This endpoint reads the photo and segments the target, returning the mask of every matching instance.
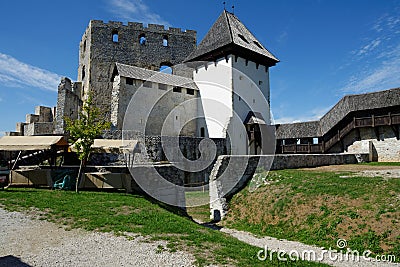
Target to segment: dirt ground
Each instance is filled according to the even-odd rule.
[[[336,165],[324,166],[312,168],[303,168],[302,170],[321,172],[354,172],[354,176],[372,177],[395,178],[400,178],[400,166],[376,166],[357,164],[348,164],[346,165]]]
[[[342,172],[349,172],[368,171],[372,171],[393,170],[400,170],[400,166],[374,166],[370,165],[354,164],[348,164],[344,165],[334,165],[324,166],[312,168],[303,168],[303,170],[312,171],[317,171],[319,172],[328,171],[337,172],[335,171]]]

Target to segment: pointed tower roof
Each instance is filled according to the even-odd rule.
[[[225,10],[224,10],[217,20],[208,32],[197,48],[184,62],[197,61],[207,61],[216,60],[216,59],[229,54],[233,54],[266,66],[274,66],[279,60],[263,46],[235,15]]]

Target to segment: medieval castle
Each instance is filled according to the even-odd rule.
[[[217,154],[247,155],[252,154],[278,153],[282,154],[291,153],[313,154],[350,152],[357,153],[369,153],[378,160],[400,161],[399,127],[400,123],[400,88],[378,92],[344,97],[323,117],[318,121],[273,126],[276,136],[272,152],[262,138],[271,123],[269,104],[270,99],[269,68],[280,61],[263,46],[235,15],[224,10],[212,27],[197,47],[196,31],[173,28],[166,29],[163,25],[150,24],[146,27],[141,23],[104,22],[96,20],[91,20],[79,45],[78,80],[74,82],[67,78],[63,78],[58,88],[57,108],[37,107],[34,114],[28,114],[25,123],[18,123],[16,132],[11,132],[7,135],[65,135],[65,116],[76,120],[83,102],[91,92],[97,105],[112,124],[112,129],[105,134],[103,138],[122,139],[124,130],[131,130],[144,133],[153,161],[166,160],[159,143],[161,136],[180,136],[186,158],[199,158],[194,151],[203,137],[211,138],[217,144]],[[171,73],[159,71],[169,67]],[[134,106],[129,104],[135,95]]]

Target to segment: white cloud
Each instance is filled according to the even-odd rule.
[[[8,55],[0,53],[0,83],[10,87],[27,87],[25,86],[35,87],[47,90],[56,91],[61,78],[61,76],[46,70],[30,65],[20,61]]]
[[[354,53],[357,55],[361,56],[371,52],[376,48],[378,47],[381,42],[380,38],[378,38],[376,39],[371,41],[371,42],[364,46],[356,52]]]
[[[399,10],[396,10],[393,15],[385,14],[376,21],[371,29],[368,33],[368,38],[365,38],[365,43],[357,50],[352,52],[352,58],[348,61],[352,63],[345,66],[351,76],[344,82],[340,91],[346,93],[362,93],[400,87],[400,31],[398,30],[400,26]]]
[[[161,16],[151,11],[147,5],[141,0],[110,0],[110,12],[111,12],[120,18],[128,21],[158,24],[169,26],[170,25],[167,21],[161,18]]]
[[[381,55],[384,60],[375,65],[369,66],[368,70],[363,70],[351,76],[350,78],[342,89],[343,92],[362,93],[362,92],[375,91],[384,89],[388,89],[400,86],[400,45],[388,51]]]

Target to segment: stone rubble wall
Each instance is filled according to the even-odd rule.
[[[313,167],[328,165],[352,164],[360,162],[365,162],[369,160],[369,154],[298,154],[294,155],[278,155],[248,156],[219,156],[210,175],[210,182],[209,186],[211,219],[217,221],[221,220],[226,214],[228,210],[227,200],[244,188],[251,179],[256,171],[300,168]]]
[[[371,155],[370,161],[387,162],[400,162],[400,140],[396,138],[394,131],[388,126],[384,126],[379,128],[379,139],[377,139],[375,131],[371,128],[364,128],[360,129],[360,134],[361,140],[356,140],[357,137],[353,137],[356,133],[348,136],[345,140],[346,144],[346,149],[347,153],[370,153]],[[399,130],[399,126],[393,126]]]
[[[78,81],[82,83],[84,99],[88,92],[93,92],[94,102],[104,113],[107,119],[111,121],[112,78],[113,70],[113,66],[115,62],[126,64],[158,71],[161,65],[168,65],[172,66],[182,63],[186,57],[196,49],[196,32],[190,30],[182,31],[181,29],[173,28],[166,29],[163,25],[150,24],[145,28],[142,23],[129,23],[125,25],[121,22],[113,22],[105,23],[102,21],[92,20],[82,38],[80,45],[80,52],[78,72]],[[173,74],[186,75],[191,73],[183,69],[179,69]],[[146,36],[146,43],[141,45],[139,41],[141,35]],[[118,34],[118,42],[113,42],[113,34]],[[163,42],[164,37],[168,40],[168,45],[164,47]]]

